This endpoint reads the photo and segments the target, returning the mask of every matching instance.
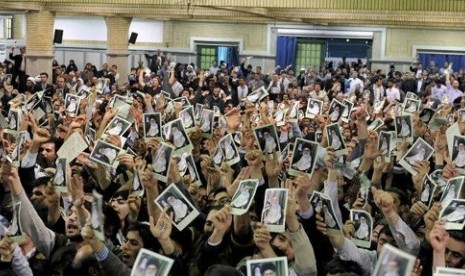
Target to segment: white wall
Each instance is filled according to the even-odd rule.
[[[144,20],[142,19],[133,18],[129,29],[129,33],[133,32],[138,33],[137,42],[152,43],[163,43],[163,21]]]
[[[58,16],[55,18],[54,29],[59,29],[63,30],[63,40],[73,40],[96,41],[107,41],[107,30],[106,23],[103,17],[64,17]]]

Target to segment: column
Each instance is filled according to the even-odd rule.
[[[47,72],[49,75],[49,81],[51,84],[52,78],[52,65],[54,57],[53,38],[54,15],[52,12],[44,11],[38,12],[34,11],[26,12],[26,44],[27,48],[25,56],[26,56],[26,73],[31,76],[35,76],[43,72]]]
[[[118,72],[120,76],[118,84],[123,84],[127,82],[127,77],[130,71],[129,64],[128,38],[129,34],[129,29],[132,19],[133,18],[117,17],[106,17],[105,19],[107,27],[107,62],[109,66],[114,64],[118,66]]]

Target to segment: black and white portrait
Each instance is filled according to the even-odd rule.
[[[415,175],[418,173],[413,168],[416,162],[420,162],[428,159],[432,156],[434,152],[434,148],[432,147],[425,141],[421,138],[418,138],[412,146],[402,158],[399,162],[405,169],[413,175]]]
[[[341,118],[344,122],[348,122],[349,121],[351,112],[354,105],[353,103],[345,99],[343,102],[344,108],[343,112],[342,113]]]
[[[233,135],[229,134],[220,139],[219,144],[223,152],[223,155],[227,164],[231,166],[239,162],[240,158],[238,150],[233,139]]]
[[[80,97],[67,93],[65,99],[65,104],[66,112],[69,114],[77,115],[79,113]]]
[[[341,133],[341,131],[339,127],[339,124],[332,124],[326,126],[326,132],[328,141],[328,145],[333,149],[338,156],[342,155],[347,153],[347,149]]]
[[[254,179],[247,179],[240,182],[238,187],[234,195],[230,204],[232,208],[231,214],[236,215],[241,215],[247,212],[254,198],[255,193],[258,186],[258,180]]]
[[[452,161],[458,171],[463,174],[465,171],[465,137],[463,136],[454,136],[453,140],[452,155]]]
[[[390,140],[391,142],[391,137],[392,133],[391,132],[387,132],[381,131],[379,137],[378,144],[378,148],[381,152],[382,156],[387,160],[391,159],[390,158],[391,149],[390,144],[391,146]]]
[[[465,199],[453,199],[450,201],[446,202],[440,215],[440,219],[446,221],[446,230],[462,230],[465,224]]]
[[[53,181],[55,191],[60,192],[67,192],[66,181],[66,158],[58,158],[56,161],[56,172]]]
[[[194,148],[193,147],[187,134],[183,126],[181,119],[177,119],[165,124],[162,128],[163,136],[165,140],[171,142],[175,147],[175,154],[179,154],[190,151]]]
[[[174,260],[167,257],[163,255],[159,254],[147,249],[141,248],[134,263],[130,276],[163,276],[168,275],[174,262]]]
[[[188,130],[192,129],[196,127],[194,117],[194,110],[192,106],[188,106],[188,107],[184,109],[179,113],[179,117],[181,118],[183,125],[186,130]]]
[[[173,224],[177,229],[181,231],[193,221],[199,214],[191,202],[186,198],[175,184],[172,184],[166,188],[155,200],[156,203],[161,210],[168,209],[167,214],[168,216],[173,215]]]
[[[288,193],[288,189],[267,189],[265,193],[264,205],[261,218],[262,223],[266,224],[270,232],[284,232],[286,210]]]
[[[20,216],[21,218],[21,208],[22,202],[18,201],[13,201],[12,207],[13,211],[13,215],[8,228],[9,238],[10,238],[15,242],[19,243],[24,242],[24,238],[25,239],[21,225]]]
[[[257,259],[253,259],[247,260],[246,264],[247,268],[247,275],[254,276],[274,276],[295,275],[295,271],[289,271],[288,265],[288,261],[286,257],[277,257],[275,258]]]
[[[169,169],[170,161],[174,151],[173,147],[165,143],[160,143],[159,147],[157,149],[152,157],[152,167],[155,175],[153,176],[157,179],[164,182],[167,180],[168,172],[169,174]]]
[[[214,111],[212,110],[206,109],[202,109],[200,116],[199,122],[201,131],[202,131],[202,135],[205,137],[209,137],[212,135],[214,119]]]
[[[419,111],[421,106],[421,102],[420,100],[410,99],[405,99],[404,103],[403,110],[405,113],[409,113],[411,114],[415,113]]]
[[[119,148],[111,144],[105,142],[101,140],[97,140],[97,141],[92,152],[90,156],[90,159],[106,166],[113,166],[113,165],[120,150]]]
[[[352,239],[356,245],[361,247],[370,248],[371,244],[371,238],[373,227],[373,221],[371,215],[367,212],[363,210],[358,210],[352,209],[350,212],[350,216],[352,223],[353,221],[355,231]]]
[[[302,172],[311,175],[313,171],[317,153],[318,148],[318,144],[314,142],[305,139],[297,138],[294,144],[294,150],[292,156],[292,158],[289,169],[289,174],[294,176],[298,175],[298,172]]]
[[[153,138],[161,136],[161,117],[160,113],[147,113],[143,114],[143,119],[144,125],[143,123],[144,130],[143,130],[145,138]]]
[[[321,114],[322,110],[323,102],[318,100],[313,99],[309,99],[307,105],[307,107],[305,117],[312,118],[313,118],[317,115]]]
[[[410,275],[414,267],[416,257],[405,252],[389,244],[385,244],[382,248],[382,250],[378,258],[373,275],[376,276],[399,276]]]
[[[112,135],[121,136],[130,128],[131,124],[131,123],[122,118],[118,116],[115,116],[106,127],[104,133],[107,135]]]
[[[280,151],[280,146],[279,142],[275,125],[266,125],[255,129],[255,134],[256,138],[261,150],[264,154],[270,154],[274,152],[275,151]]]
[[[403,115],[399,116],[395,116],[395,128],[397,136],[397,139],[404,139],[404,138],[409,142],[413,142],[413,134],[412,123],[412,119],[411,115]]]
[[[368,130],[372,130],[375,131],[379,129],[380,127],[384,125],[384,124],[383,120],[379,119],[375,119],[368,127]]]
[[[425,123],[428,124],[432,118],[434,114],[434,110],[427,108],[425,108],[421,111],[420,116],[420,120]]]
[[[330,105],[329,110],[329,117],[331,122],[333,123],[338,122],[344,112],[345,106],[344,104],[340,102],[335,99],[333,99]]]
[[[8,128],[16,131],[17,129],[18,131],[18,126],[20,125],[21,119],[21,110],[17,109],[10,109],[8,113],[8,117],[9,121],[8,124]]]
[[[430,206],[434,197],[436,188],[437,186],[431,179],[429,176],[426,176],[424,180],[423,188],[420,194],[420,201],[429,209]]]
[[[441,197],[440,201],[444,203],[446,203],[454,199],[456,199],[460,197],[460,195],[465,178],[464,176],[460,176],[449,179]]]

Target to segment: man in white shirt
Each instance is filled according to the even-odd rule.
[[[249,88],[245,83],[245,79],[244,81],[243,77],[239,77],[238,81],[238,85],[237,89],[238,97],[239,101],[246,97],[249,93]]]
[[[352,77],[348,79],[349,85],[349,89],[348,93],[353,93],[357,89],[361,91],[363,91],[364,85],[362,80],[358,78],[358,73],[355,71],[354,71],[351,76]]]
[[[393,82],[394,81],[389,80],[387,84],[386,95],[387,100],[390,101],[396,100],[400,101],[401,99],[399,90]]]
[[[458,81],[459,80],[453,80],[451,86],[451,82],[448,77],[446,81],[447,90],[447,94],[449,99],[449,103],[453,103],[455,99],[456,99],[463,96],[464,95],[462,91],[460,90],[459,89],[460,85]]]
[[[433,85],[431,91],[431,98],[439,100],[442,100],[445,94],[446,96],[447,92],[447,87],[442,84],[440,80],[436,79],[434,80],[433,81]]]

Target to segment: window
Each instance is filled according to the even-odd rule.
[[[211,46],[199,45],[198,48],[197,63],[199,67],[203,69],[207,69],[211,67],[213,61],[217,60],[217,53],[218,47],[216,46]]]
[[[4,17],[4,38],[7,39],[12,39],[12,17]]]
[[[319,69],[323,62],[325,50],[324,47],[325,44],[324,41],[320,41],[314,40],[316,41],[306,40],[301,40],[297,42],[296,70],[300,70],[302,68],[306,68]]]

